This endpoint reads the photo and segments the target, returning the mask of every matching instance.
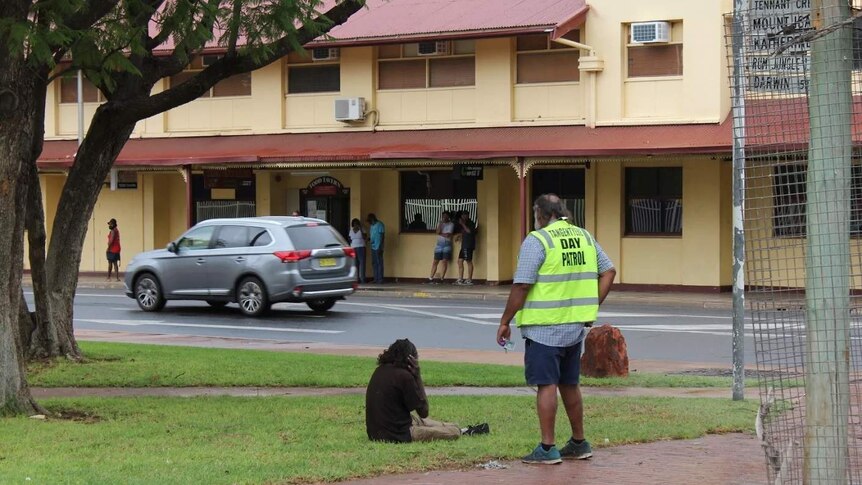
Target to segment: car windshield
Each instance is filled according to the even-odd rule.
[[[329,225],[306,225],[302,226],[297,226],[287,227],[286,231],[296,250],[315,249],[319,249],[328,247],[343,246],[348,245],[342,236]]]

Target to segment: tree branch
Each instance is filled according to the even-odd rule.
[[[857,19],[862,18],[862,11],[858,11],[846,19],[823,28],[809,31],[797,37],[791,41],[779,47],[770,57],[775,57],[780,55],[795,45],[805,42],[811,42],[836,31],[842,28],[853,24]]]
[[[236,50],[240,25],[240,20],[242,4],[242,0],[234,0],[232,16],[232,22],[230,26],[230,35],[226,54],[228,57],[232,57],[236,54]]]

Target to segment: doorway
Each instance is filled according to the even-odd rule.
[[[532,169],[532,200],[543,194],[550,193],[557,194],[563,201],[573,218],[572,222],[579,227],[585,227],[585,168],[577,168],[573,169]]]
[[[349,231],[350,221],[350,189],[344,187],[335,177],[325,176],[316,179],[309,183],[308,187],[300,190],[300,211],[303,216],[321,219],[326,221],[330,224],[341,234],[346,237]]]

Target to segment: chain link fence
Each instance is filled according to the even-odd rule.
[[[862,299],[862,170],[860,164],[862,133],[862,57],[858,0],[735,0],[735,10],[726,20],[734,108],[735,180],[743,187],[746,325],[753,330],[761,404],[757,419],[757,432],[765,454],[769,483],[862,483]]]

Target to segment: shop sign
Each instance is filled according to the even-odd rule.
[[[322,176],[310,182],[306,190],[306,194],[312,196],[335,196],[346,192],[341,182],[335,178],[330,176]]]
[[[121,171],[123,170],[117,172],[117,189],[138,189],[137,172],[131,171]]]
[[[483,179],[483,166],[479,165],[459,165],[460,173],[460,177],[481,180]]]
[[[233,189],[252,186],[254,177],[254,172],[250,169],[227,169],[223,170],[204,170],[204,185],[206,189],[222,188]]]

